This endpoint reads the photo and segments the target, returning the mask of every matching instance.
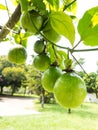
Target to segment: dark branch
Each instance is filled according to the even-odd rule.
[[[72,2],[67,5],[64,6],[63,11],[64,11],[75,2],[78,0],[73,0]]]
[[[81,52],[94,51],[98,51],[98,48],[93,48],[89,49],[77,49],[71,51],[73,52]]]
[[[72,53],[71,54],[73,58],[78,64],[80,66],[84,73],[88,75],[87,73],[79,62]]]
[[[7,22],[2,28],[1,32],[0,33],[0,42],[3,41],[4,37],[5,39],[6,37],[10,31],[15,25],[19,20],[21,15],[21,7],[19,3],[17,7],[15,10],[12,15]]]

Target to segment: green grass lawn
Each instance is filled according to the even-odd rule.
[[[0,117],[0,130],[98,130],[98,104],[92,103],[84,103],[83,105],[75,109],[72,109],[72,113],[70,114],[67,113],[67,109],[65,109],[58,105],[54,104],[55,105],[49,104],[51,105],[45,105],[45,107],[46,108],[42,109],[39,104],[36,104],[37,109],[40,111],[40,114],[35,115],[21,116],[4,117]]]

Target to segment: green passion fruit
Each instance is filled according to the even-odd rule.
[[[50,41],[54,43],[58,42],[60,40],[61,36],[56,32],[55,31],[52,27],[50,23],[51,22],[48,22],[45,27],[44,27],[42,31],[43,31],[43,35]]]
[[[82,104],[82,103],[84,100],[86,96],[86,87],[84,82],[81,77],[76,74],[77,73],[72,72],[69,72],[65,73],[62,75],[60,77],[56,82],[54,86],[54,95],[57,101],[61,106],[69,108],[73,108],[77,107]]]
[[[39,54],[43,53],[43,52],[45,48],[44,41],[40,40],[37,40],[34,44],[34,51]]]
[[[53,92],[54,85],[57,79],[61,76],[62,72],[63,71],[59,68],[54,66],[50,66],[43,74],[41,80],[41,81],[43,88],[49,92]]]
[[[23,12],[20,19],[21,23],[22,26],[24,30],[29,32],[33,34],[35,34],[41,29],[43,21],[43,19],[41,15],[39,15],[39,13],[33,10],[31,11]]]
[[[27,58],[27,54],[26,49],[22,46],[15,46],[17,47],[13,47],[13,48],[9,50],[8,55],[8,60],[13,63],[18,64],[24,64]]]
[[[49,57],[45,54],[41,54],[36,56],[35,57],[33,61],[33,64],[36,69],[42,71],[44,71],[49,68],[49,67],[51,63],[51,61]]]

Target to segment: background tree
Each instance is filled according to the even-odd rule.
[[[20,89],[22,81],[25,80],[24,69],[25,68],[17,67],[6,67],[2,72],[2,74],[7,81],[7,83],[8,81],[11,86],[12,92],[12,96],[18,89],[19,87]]]
[[[2,70],[7,67],[12,67],[13,65],[9,60],[8,62],[7,56],[0,56],[0,76],[2,74]]]
[[[8,86],[9,84],[5,78],[2,74],[3,69],[7,67],[12,67],[13,65],[9,60],[8,62],[7,56],[0,56],[0,78],[1,78],[0,82],[0,86],[1,90],[0,92],[2,95],[4,86]]]
[[[3,79],[2,75],[0,75],[0,94],[4,93],[3,92],[4,82],[4,77]]]
[[[94,72],[90,73],[88,75],[84,75],[83,78],[87,87],[88,94],[89,93],[95,93],[97,98],[98,96],[98,75]]]
[[[22,82],[24,83],[22,84],[27,86],[26,89],[27,93],[30,94],[35,94],[39,96],[39,101],[42,103],[54,103],[55,102],[53,94],[48,92],[43,89],[41,82],[41,77],[42,73],[34,68],[32,65],[28,65],[27,67],[28,71],[24,74],[26,74],[26,81]]]

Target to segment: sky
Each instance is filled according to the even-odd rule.
[[[94,51],[92,52],[79,52],[79,54],[75,53],[74,56],[75,54],[76,58],[80,57],[85,58],[85,64],[83,65],[83,69],[84,68],[86,72],[94,72],[95,70],[95,73],[98,68],[96,64],[96,63],[98,60],[97,55],[98,57],[98,51]],[[78,2],[78,6],[77,17],[80,18],[82,17],[85,11],[93,7],[98,6],[98,0],[77,0]],[[80,49],[85,48],[86,48],[86,49],[91,47],[89,46],[85,46],[82,44],[80,44],[78,48],[82,48]],[[80,68],[79,65],[78,67]]]
[[[84,63],[83,67],[87,73],[90,72],[94,72],[95,70],[95,73],[98,68],[96,64],[96,61],[98,61],[97,55],[98,57],[98,51],[94,51],[96,52],[76,52],[72,54],[78,59],[81,57],[81,58],[85,58],[85,65]],[[80,19],[83,15],[85,11],[93,7],[98,5],[98,0],[77,0],[78,4],[77,17]],[[0,43],[0,55],[5,55],[7,54],[9,50],[12,46],[10,43],[10,41],[8,44],[8,42],[6,43]],[[7,13],[3,11],[4,13],[4,14],[3,16],[1,9],[0,12],[0,25],[4,25],[8,19],[8,15]],[[29,53],[30,56],[32,53],[33,48],[32,44],[29,43],[30,46],[28,46],[28,49],[27,49]],[[89,46],[85,46],[81,43],[78,47],[77,49],[80,48],[78,49],[82,48],[81,49],[85,48],[89,48]],[[14,9],[12,5],[8,3],[11,11],[12,11],[13,13]],[[32,40],[33,42],[37,40],[36,39],[34,36],[34,38],[29,40],[30,41]],[[62,39],[60,42],[60,44],[64,42],[65,42],[63,38]],[[77,70],[82,70],[79,65],[77,68]],[[0,0],[0,3],[4,3],[4,0]],[[4,16],[6,17],[1,17]],[[8,1],[10,0],[6,0]],[[31,52],[30,50],[31,48]],[[77,39],[78,41],[78,38]]]

